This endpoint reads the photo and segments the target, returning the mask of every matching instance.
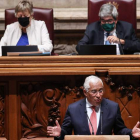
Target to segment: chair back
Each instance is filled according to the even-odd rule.
[[[136,30],[136,0],[88,0],[88,24],[90,24],[91,23],[99,20],[99,15],[98,17],[99,10],[101,6],[102,5],[106,3],[112,2],[110,3],[113,3],[114,2],[118,4],[118,14],[119,12],[118,20],[120,20],[128,22],[132,24],[134,29]]]

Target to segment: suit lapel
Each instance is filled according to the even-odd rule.
[[[107,119],[108,115],[109,112],[108,112],[108,104],[105,99],[103,99],[101,104],[101,109],[100,110],[101,112],[100,112],[100,120],[99,120],[99,125],[98,126],[97,132],[96,135],[101,135],[101,129],[102,129],[102,132],[103,132],[103,125],[105,123],[105,120]],[[101,124],[101,121],[102,121],[102,124]],[[102,134],[103,134],[103,133]]]
[[[79,110],[80,112],[81,120],[83,120],[83,130],[84,128],[87,135],[91,135],[90,132],[88,122],[86,110],[86,98],[81,102]],[[80,118],[79,117],[79,119],[80,119]]]
[[[117,35],[120,39],[124,39],[122,28],[118,23],[116,26],[116,29]]]
[[[104,32],[101,26],[101,24],[100,22],[99,29],[99,41],[100,45],[103,45],[104,43]]]
[[[17,45],[18,42],[22,34],[22,31],[19,26],[19,23],[16,24],[17,26],[16,30],[13,35],[13,40],[12,38],[11,43],[8,44],[13,45]]]

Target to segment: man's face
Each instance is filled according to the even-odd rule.
[[[117,24],[117,20],[116,20],[111,16],[106,16],[108,17],[104,17],[100,19],[101,23],[101,25],[104,24],[109,23],[107,24],[112,24],[113,23]]]
[[[102,28],[104,30],[107,32],[111,32],[116,28],[117,20],[114,20],[112,16],[106,16],[108,17],[104,17],[100,19]]]
[[[97,106],[101,104],[104,92],[104,90],[102,82],[99,80],[99,81],[95,83],[91,82],[89,83],[90,87],[87,92],[85,89],[84,92],[84,93],[86,97],[90,104],[94,105],[92,106]]]

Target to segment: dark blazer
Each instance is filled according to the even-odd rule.
[[[131,135],[131,129],[126,128],[123,121],[121,117],[120,108],[119,110],[119,105],[116,103],[107,99],[103,99],[102,103],[101,104],[102,118],[100,115],[99,127],[98,125],[97,135],[101,135],[101,129],[102,131],[102,135],[112,135],[112,132],[117,135]],[[65,134],[66,135],[70,135],[72,134],[72,130],[74,130],[74,134],[77,135],[91,135],[90,132],[89,128],[87,115],[86,110],[86,100],[85,98],[83,99],[78,101],[70,105],[69,106],[66,113],[62,126],[61,136],[58,138],[54,138],[56,139],[63,140]],[[101,118],[102,120],[102,125],[101,122]]]
[[[118,46],[123,48],[122,49],[120,48],[121,55],[122,54],[133,54],[135,52],[140,52],[140,40],[136,38],[135,32],[132,26],[133,25],[127,22],[122,21],[118,21],[116,27],[116,33],[118,37],[118,38],[126,40],[125,41],[125,45],[120,45]],[[87,26],[84,36],[79,42],[77,46],[76,45],[76,49],[79,53],[79,47],[80,45],[89,44],[96,44],[103,45],[104,43],[104,30],[102,29],[100,21],[99,21],[92,23]]]

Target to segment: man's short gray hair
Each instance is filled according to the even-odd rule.
[[[99,17],[101,18],[109,16],[111,16],[116,20],[118,16],[118,12],[115,6],[112,4],[106,3],[108,4],[103,4],[100,9],[99,12]]]
[[[92,82],[93,83],[97,83],[99,80],[102,84],[103,86],[103,83],[101,79],[99,77],[91,75],[91,76],[86,77],[85,81],[83,86],[86,91],[88,91],[88,90],[90,87],[89,83]]]

